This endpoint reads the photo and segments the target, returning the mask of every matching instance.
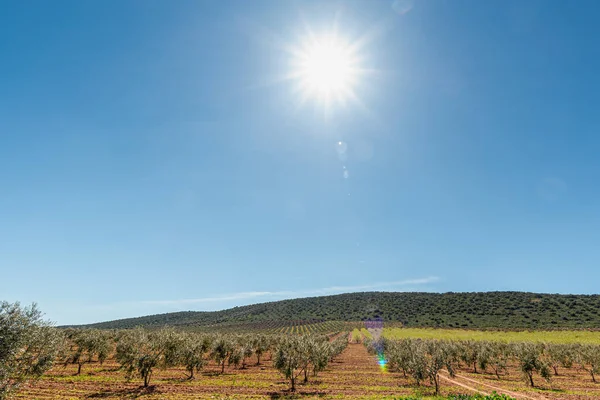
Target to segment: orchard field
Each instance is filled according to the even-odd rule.
[[[446,398],[467,399],[467,395],[484,397],[496,392],[515,399],[600,399],[600,387],[592,378],[600,364],[600,333],[579,331],[500,332],[486,331],[388,328],[381,330],[366,329],[357,322],[352,330],[324,332],[327,328],[349,327],[344,324],[330,324],[317,328],[299,324],[289,328],[273,327],[261,333],[221,333],[191,332],[168,329],[146,331],[141,329],[116,331],[66,329],[69,346],[48,372],[15,393],[15,399],[123,399],[130,398],[153,399],[255,399],[297,398],[354,399]],[[525,370],[529,367],[533,388]],[[440,387],[437,394],[435,380]],[[295,379],[292,391],[292,375]]]

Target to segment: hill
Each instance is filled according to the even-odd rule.
[[[97,323],[84,326],[106,329],[131,328],[136,326],[155,327],[165,326],[196,327],[259,326],[263,323],[300,323],[304,321],[360,321],[368,319],[381,318],[387,322],[399,322],[408,327],[421,327],[527,329],[588,328],[600,328],[600,295],[567,295],[518,292],[432,293],[400,292],[363,292],[295,299],[256,304],[211,312],[197,312],[191,311],[162,314]]]

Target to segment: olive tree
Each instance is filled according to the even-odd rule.
[[[427,356],[424,344],[422,340],[413,340],[411,344],[410,350],[411,354],[410,360],[408,368],[411,376],[415,379],[417,386],[420,386],[422,381],[426,379],[428,375],[427,366]]]
[[[332,361],[344,351],[348,344],[348,340],[347,339],[348,335],[341,335],[338,337],[330,342],[331,348],[330,361]]]
[[[554,371],[554,375],[557,376],[559,375],[558,371],[558,367],[571,368],[573,364],[574,360],[574,349],[573,345],[565,344],[546,344],[546,348],[545,351],[548,357],[549,364],[550,364]]]
[[[116,350],[116,358],[126,373],[127,378],[131,379],[136,372],[144,380],[144,387],[148,387],[153,372],[155,368],[160,366],[164,361],[164,349],[157,335],[149,333],[140,327],[123,334],[119,339]]]
[[[224,373],[225,364],[231,357],[235,349],[231,339],[223,335],[218,335],[215,339],[212,344],[211,353],[211,357],[217,364],[221,366],[221,373]]]
[[[54,362],[64,348],[65,339],[63,334],[42,318],[42,314],[34,303],[29,307],[23,307],[18,303],[0,302],[0,399],[4,399],[14,390],[27,381],[39,377],[53,366]]]
[[[313,374],[316,377],[318,373],[324,370],[327,366],[330,358],[333,351],[333,346],[326,340],[315,342],[310,355],[310,363],[312,364]]]
[[[252,345],[255,353],[257,357],[257,365],[260,365],[260,360],[262,355],[270,349],[271,345],[271,341],[265,335],[259,334],[254,337]]]
[[[236,369],[239,368],[243,358],[243,349],[240,345],[236,344],[234,344],[233,343],[231,352],[229,354],[228,361],[228,365],[234,365]]]
[[[460,342],[460,347],[459,345],[460,352],[459,354],[460,360],[473,367],[474,373],[478,373],[477,367],[479,366],[484,371],[487,365],[488,359],[487,349],[485,344],[477,341],[468,340]]]
[[[549,381],[551,376],[549,366],[543,359],[544,349],[544,345],[537,343],[518,343],[514,345],[514,354],[526,381],[531,387],[535,387],[533,377],[536,372],[545,380]]]
[[[439,392],[440,382],[440,371],[446,369],[450,376],[455,376],[454,367],[463,351],[462,345],[450,341],[411,339],[403,339],[398,341],[386,342],[382,346],[387,353],[390,367],[398,370],[402,370],[405,377],[409,374],[413,377],[418,385],[427,378],[434,386],[436,396]]]
[[[183,336],[183,341],[180,356],[181,363],[186,369],[190,375],[188,379],[194,379],[194,371],[200,371],[206,363],[203,355],[209,350],[211,343],[209,337],[204,335],[187,334]]]
[[[78,364],[78,369],[76,375],[80,375],[84,364],[92,362],[95,356],[102,365],[112,350],[112,341],[107,333],[97,330],[85,329],[87,330],[74,330],[69,332],[68,336],[70,343],[69,349],[63,361],[63,365],[72,364]]]
[[[453,343],[445,341],[433,340],[424,341],[425,371],[427,376],[435,388],[435,394],[439,395],[439,372],[445,368],[451,377],[455,376],[452,361],[454,357],[453,352]]]
[[[512,353],[511,348],[507,343],[499,342],[494,342],[489,344],[489,364],[494,371],[497,379],[500,379],[500,373],[504,372],[508,373],[507,367],[511,357]]]
[[[581,347],[578,357],[581,365],[582,369],[586,370],[590,375],[594,383],[596,383],[596,379],[595,376],[600,373],[600,345],[586,345]]]
[[[296,379],[302,372],[302,367],[304,360],[304,356],[302,353],[302,345],[299,337],[290,336],[288,337],[283,337],[276,346],[273,356],[273,365],[278,370],[289,380],[291,385],[290,390],[293,392],[296,388]]]
[[[250,338],[245,338],[244,342],[241,345],[241,354],[242,358],[241,362],[242,366],[242,370],[246,368],[246,360],[252,356],[255,352],[254,344]]]
[[[301,360],[301,368],[304,373],[304,383],[308,382],[309,370],[312,362],[315,358],[316,354],[320,347],[319,345],[321,341],[327,341],[327,338],[319,338],[315,336],[306,335],[301,337],[299,341]],[[333,347],[329,346],[324,349],[326,355],[330,356]]]
[[[392,342],[388,347],[387,353],[389,365],[390,368],[397,370],[401,370],[405,379],[407,376],[407,372],[410,371],[411,363],[413,354],[412,350],[413,344],[413,339],[404,339],[396,342]]]
[[[94,330],[94,346],[96,350],[96,354],[98,362],[102,365],[107,360],[110,355],[114,350],[114,343],[113,334],[110,332],[98,330]]]

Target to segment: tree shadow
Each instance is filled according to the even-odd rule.
[[[267,393],[270,399],[301,399],[308,396],[317,397],[323,397],[328,394],[324,392],[315,391],[303,392],[292,392],[288,389],[279,392],[271,392]]]
[[[160,381],[164,382],[175,383],[179,383],[192,381],[196,380],[196,377],[190,379],[189,375],[183,375],[185,376],[177,377],[173,377],[161,378]]]
[[[117,396],[121,398],[135,398],[144,396],[152,394],[156,392],[156,385],[152,385],[147,387],[141,386],[135,388],[131,388],[116,390],[111,390],[103,391],[91,394],[85,397],[90,399],[97,398],[95,399],[103,398],[107,398]]]
[[[226,372],[221,373],[219,370],[219,372],[213,371],[204,371],[200,374],[203,376],[213,377],[220,376],[228,376],[237,375],[237,374],[230,372],[224,371]]]
[[[103,368],[98,370],[98,372],[116,372],[121,370],[121,367],[114,367],[112,368],[106,367]]]

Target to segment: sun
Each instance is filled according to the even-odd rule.
[[[329,38],[325,38],[314,42],[306,51],[301,62],[301,75],[307,88],[321,95],[334,95],[348,89],[352,82],[353,76],[353,59],[348,48],[344,44]]]
[[[294,54],[294,64],[292,76],[298,83],[298,89],[302,94],[303,99],[312,98],[328,105],[334,102],[343,102],[356,97],[355,88],[360,74],[359,59],[353,46],[335,35],[315,36],[311,35]]]

